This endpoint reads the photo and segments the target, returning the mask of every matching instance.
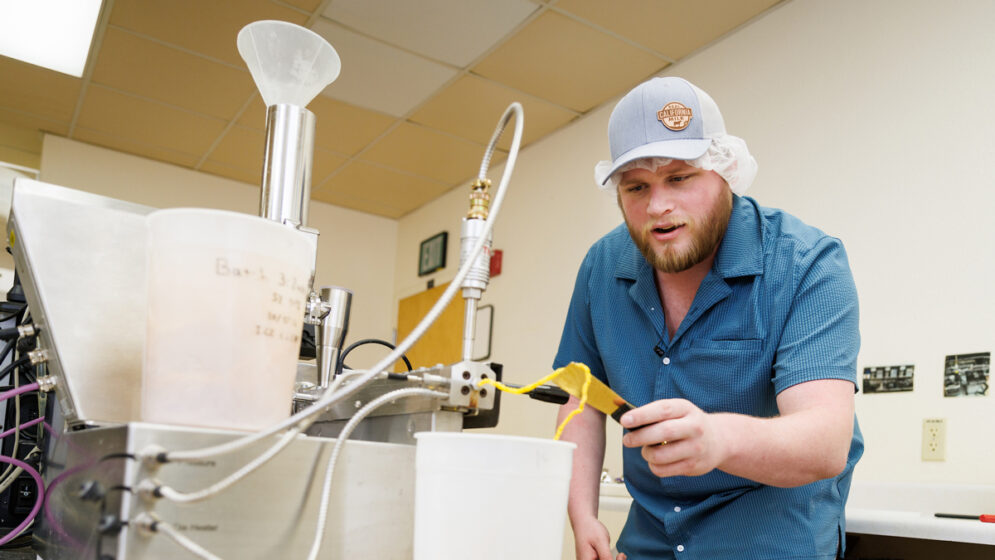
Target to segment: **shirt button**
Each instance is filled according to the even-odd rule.
[[[662,363],[665,365],[669,365],[671,361],[669,357],[665,357],[662,359]]]
[[[683,552],[685,548],[683,545],[678,545],[676,548],[677,551],[679,552]]]
[[[674,508],[674,512],[679,512],[681,511],[681,507],[679,506],[675,506]]]

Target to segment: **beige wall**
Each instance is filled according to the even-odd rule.
[[[47,182],[158,208],[185,206],[215,208],[258,214],[259,188],[238,182],[97,147],[47,134],[42,151],[41,180]],[[393,339],[394,303],[392,299],[395,245],[397,241],[397,221],[313,201],[309,209],[309,225],[320,231],[315,285],[341,285],[354,291],[349,340],[370,337]],[[377,356],[358,351],[350,356],[350,366],[368,367]]]
[[[995,141],[990,131],[995,122],[995,74],[988,59],[995,50],[995,38],[988,26],[995,18],[995,3],[977,0],[938,5],[929,1],[793,0],[667,71],[688,78],[709,92],[722,108],[729,132],[745,137],[761,166],[750,194],[764,205],[783,208],[846,242],[861,301],[862,348],[857,367],[916,364],[915,392],[857,396],[857,408],[868,448],[854,476],[869,481],[995,483],[995,389],[985,397],[943,398],[942,377],[945,354],[992,351],[995,346],[995,300],[991,288],[995,265],[995,235],[991,227],[995,198],[988,167],[995,158]],[[621,220],[612,198],[594,189],[591,169],[607,153],[606,128],[611,103],[522,152],[494,237],[496,248],[504,250],[504,271],[485,293],[485,302],[496,305],[493,358],[506,364],[506,377],[515,382],[528,382],[547,372],[555,352],[576,269],[589,245]],[[415,271],[418,242],[445,228],[458,240],[458,221],[466,207],[462,188],[399,220],[395,298],[425,288]],[[556,414],[552,406],[512,396],[505,401],[499,432],[548,436]],[[920,460],[921,421],[932,416],[948,419],[947,461],[932,464]],[[620,464],[617,427],[611,424],[607,465],[616,473]],[[459,254],[454,240],[448,258],[451,265],[436,275],[440,282],[454,277]]]

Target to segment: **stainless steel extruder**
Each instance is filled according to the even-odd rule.
[[[318,359],[299,362],[296,394],[288,395],[288,412],[320,407],[320,414],[300,425],[307,430],[286,436],[274,433],[248,446],[193,462],[160,462],[150,450],[178,451],[204,448],[245,438],[244,432],[143,423],[141,397],[146,299],[146,218],[152,208],[28,179],[16,180],[8,229],[10,246],[33,321],[38,328],[37,345],[48,375],[38,382],[49,391],[43,463],[45,497],[34,527],[36,550],[43,559],[94,560],[191,557],[176,539],[186,539],[219,558],[295,558],[309,555],[319,520],[326,518],[320,558],[410,559],[412,554],[414,498],[414,432],[429,430],[451,431],[496,425],[499,402],[494,391],[477,388],[482,378],[500,379],[500,365],[470,360],[475,304],[486,285],[490,234],[487,212],[490,199],[484,166],[471,194],[471,211],[463,221],[464,284],[468,323],[463,333],[465,356],[459,363],[419,369],[406,373],[335,371],[348,322],[349,292],[330,288],[311,290],[305,320],[314,326]],[[302,106],[277,103],[268,108],[266,153],[260,214],[317,241],[317,232],[306,227],[314,117]],[[342,447],[325,508],[322,503],[322,476],[342,427],[366,404],[403,386],[429,388],[437,394],[401,399],[373,411]],[[282,437],[292,437],[282,451],[222,492],[192,504],[161,498],[159,484],[186,491],[207,487],[246,466]],[[327,391],[349,391],[348,397],[328,407],[322,399]],[[166,538],[155,530],[158,522],[167,523],[180,537]],[[521,116],[519,106],[513,148],[517,153]],[[511,116],[507,112],[492,145]],[[506,167],[502,190],[510,174]]]

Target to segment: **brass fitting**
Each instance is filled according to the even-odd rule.
[[[490,198],[489,189],[492,182],[486,178],[478,178],[471,184],[470,201],[470,207],[467,216],[468,219],[480,219],[487,220],[489,213]]]

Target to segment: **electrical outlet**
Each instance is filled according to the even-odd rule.
[[[922,461],[945,461],[946,429],[945,419],[941,418],[923,419],[922,446]]]

